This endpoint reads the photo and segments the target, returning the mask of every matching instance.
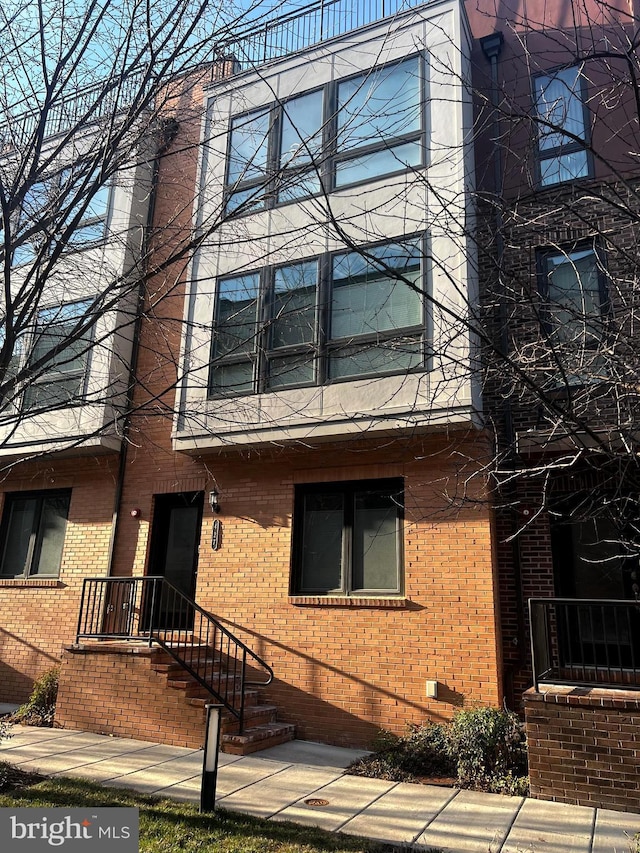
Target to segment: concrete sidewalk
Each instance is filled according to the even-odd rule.
[[[387,782],[343,774],[345,766],[364,753],[295,740],[252,756],[240,757],[221,754],[216,801],[222,807],[273,820],[287,820],[376,839],[416,850],[435,848],[454,853],[629,853],[632,834],[640,831],[640,815],[439,787]],[[120,787],[179,800],[199,801],[202,751],[66,730],[14,727],[14,736],[0,744],[0,759],[30,771],[80,777],[112,787]]]

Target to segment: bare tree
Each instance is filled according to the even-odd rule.
[[[92,4],[44,2],[9,2],[0,12],[3,76],[0,93],[0,187],[2,296],[0,300],[0,440],[33,451],[42,437],[72,444],[110,431],[116,438],[132,395],[131,357],[148,282],[164,274],[176,286],[194,243],[183,213],[191,211],[195,173],[188,176],[190,194],[168,212],[159,233],[153,218],[158,164],[169,152],[174,161],[191,159],[195,170],[203,84],[233,71],[238,62],[227,58],[229,45],[261,20],[262,12],[252,5],[236,10],[203,0],[173,3],[102,0]]]
[[[486,422],[494,427],[495,456],[485,470],[504,486],[521,480],[536,498],[508,498],[527,507],[519,529],[546,506],[555,473],[590,468],[606,486],[589,494],[584,513],[615,515],[635,542],[634,524],[627,522],[637,494],[635,321],[637,194],[633,135],[638,123],[636,17],[613,4],[577,0],[571,4],[570,26],[525,17],[518,4],[467,4],[473,21],[502,22],[506,46],[492,84],[488,60],[476,50],[474,68],[463,68],[452,44],[431,57],[432,72],[453,87],[431,92],[432,106],[475,98],[479,191],[448,194],[432,174],[457,167],[472,140],[453,146],[435,126],[429,173],[416,168],[393,189],[403,239],[410,230],[430,232],[431,242],[410,250],[401,264],[374,247],[389,236],[388,226],[371,224],[389,203],[363,198],[344,213],[327,185],[326,140],[338,130],[344,148],[395,159],[399,171],[412,166],[411,104],[398,99],[394,115],[378,94],[393,83],[385,70],[360,76],[335,110],[310,125],[293,100],[270,90],[266,77],[261,103],[235,104],[231,169],[202,183],[196,232],[190,231],[191,193],[183,194],[154,235],[144,203],[152,196],[156,152],[191,155],[195,178],[200,115],[191,102],[189,139],[177,137],[174,119],[181,93],[224,71],[232,40],[240,58],[242,39],[232,38],[244,21],[207,4],[98,4],[78,16],[49,4],[16,6],[3,13],[4,66],[13,70],[3,81],[1,192],[3,235],[4,333],[0,353],[5,441],[23,424],[64,405],[67,411],[116,400],[110,423],[119,419],[134,381],[127,371],[143,282],[149,318],[184,279],[192,254],[198,255],[192,276],[201,286],[221,276],[235,286],[225,309],[217,306],[214,352],[209,352],[212,312],[191,317],[181,363],[176,343],[168,349],[173,378],[149,383],[148,398],[166,418],[173,415],[173,399],[157,399],[178,380],[184,387],[218,384],[236,397],[248,381],[279,393],[310,380],[305,372],[318,357],[344,365],[384,359],[384,374],[409,372],[402,381],[388,382],[387,399],[406,395],[416,363],[420,321],[392,317],[385,293],[366,330],[349,327],[320,343],[310,317],[314,295],[301,265],[265,301],[239,273],[264,261],[283,265],[296,253],[300,236],[308,243],[321,238],[361,257],[370,277],[386,277],[427,303],[435,335],[428,356],[438,368],[427,395],[456,402],[457,386],[486,384]],[[303,222],[284,222],[289,236],[277,259],[251,232],[251,210],[290,197],[312,197]],[[107,222],[110,243],[119,250],[110,258],[96,247],[104,234],[106,189],[128,199],[129,221]],[[119,350],[120,370],[107,367],[93,388],[82,384],[84,360]],[[411,258],[419,254],[451,288],[449,295],[424,285],[411,271]],[[277,119],[291,136],[276,165],[262,166]],[[227,143],[227,117],[209,118],[205,142],[211,148]],[[203,261],[211,242],[239,256],[223,268]],[[452,252],[433,244],[445,234],[469,272],[457,279]],[[484,286],[482,304],[466,286],[478,269]],[[418,215],[412,195],[418,186],[431,201]],[[345,174],[356,166],[340,153],[331,155]],[[478,342],[484,361],[469,359],[469,346]],[[189,417],[206,420],[190,400]],[[405,315],[418,309],[407,295]],[[154,333],[165,338],[166,316]],[[257,309],[270,315],[258,323]]]

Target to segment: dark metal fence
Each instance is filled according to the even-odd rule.
[[[640,690],[640,603],[627,600],[600,600],[539,598],[529,600],[534,685],[536,689],[542,684],[550,684],[631,689]]]
[[[224,705],[238,720],[242,731],[244,712],[244,690],[246,686],[265,686],[273,681],[273,672],[269,665],[198,604],[160,576],[146,576],[134,578],[89,578],[84,580],[77,628],[76,643],[83,639],[141,640],[162,648],[212,696],[212,702]],[[261,680],[251,680],[247,677],[249,669],[261,671],[267,676]]]
[[[255,27],[248,29],[217,45],[219,52],[233,56],[244,70],[313,46],[371,23],[384,19],[425,4],[425,0],[347,0],[318,0],[287,14],[282,14]]]
[[[18,147],[33,136],[38,129],[44,139],[79,125],[83,126],[126,110],[143,92],[145,86],[150,87],[154,85],[153,79],[147,77],[144,71],[123,77],[104,80],[58,99],[45,109],[34,111],[27,111],[15,116],[0,128],[0,146],[5,147]]]
[[[310,4],[261,22],[234,29],[232,35],[220,39],[212,38],[210,52],[200,58],[200,64],[223,59],[235,61],[235,71],[242,71],[308,48],[371,23],[388,18],[425,4],[425,0],[316,0]],[[125,110],[141,93],[143,85],[151,88],[159,82],[142,71],[125,76],[101,81],[58,100],[44,111],[40,110],[30,111],[14,116],[0,128],[0,148],[17,147],[32,135],[40,123],[44,123],[43,136],[50,136],[70,128],[79,123],[83,124],[116,114],[120,110]]]

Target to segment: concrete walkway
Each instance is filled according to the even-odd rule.
[[[640,831],[640,815],[438,787],[389,782],[345,775],[344,767],[364,753],[295,740],[246,758],[221,754],[216,801],[222,807],[273,820],[295,822],[377,839],[417,851],[433,848],[454,853],[629,853],[632,834]],[[66,730],[14,727],[14,736],[0,744],[0,758],[26,770],[80,777],[112,787],[120,787],[179,800],[199,802],[202,752],[189,749]]]

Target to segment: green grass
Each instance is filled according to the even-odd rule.
[[[200,815],[195,805],[156,798],[118,789],[111,789],[80,780],[69,778],[50,778],[35,784],[29,784],[30,780],[24,780],[24,786],[0,793],[0,807],[20,807],[24,806],[45,807],[103,806],[136,807],[140,809],[140,853],[384,853],[395,849],[387,845],[290,823],[270,822],[219,809],[212,815]]]

